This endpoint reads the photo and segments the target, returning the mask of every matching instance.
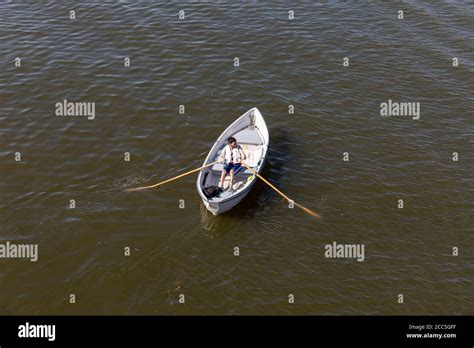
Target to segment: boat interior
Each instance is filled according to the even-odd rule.
[[[254,125],[248,125],[248,126],[233,134],[246,156],[245,162],[248,166],[257,171],[262,162],[265,152],[264,143],[264,139],[258,128]],[[251,184],[255,178],[253,172],[242,166],[235,175],[232,187],[230,189],[230,173],[226,176],[223,187],[224,191],[219,195],[208,201],[217,202],[222,201],[239,192],[244,190],[247,186]],[[224,164],[220,163],[214,165],[204,172],[202,177],[201,188],[218,185]],[[223,141],[218,148],[214,155],[209,158],[209,162],[217,161],[224,148],[226,145],[226,141]]]

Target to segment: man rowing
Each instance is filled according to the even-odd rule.
[[[227,144],[224,148],[219,158],[219,162],[224,162],[224,167],[222,171],[220,180],[219,187],[223,188],[224,181],[228,173],[230,173],[230,184],[227,189],[231,189],[233,184],[234,175],[240,170],[242,162],[242,158],[244,161],[246,158],[245,154],[241,147],[237,143],[236,139],[233,137],[228,137]]]

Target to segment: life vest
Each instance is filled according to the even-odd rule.
[[[241,161],[240,148],[241,150],[240,145],[238,145],[232,149],[231,150],[230,145],[226,145],[225,150],[225,162],[228,163],[234,163],[239,162]]]

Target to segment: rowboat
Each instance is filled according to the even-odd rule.
[[[203,167],[218,160],[220,155],[227,143],[227,139],[232,136],[236,138],[237,142],[242,148],[246,156],[244,163],[256,172],[260,174],[264,166],[269,144],[269,136],[268,129],[263,117],[257,108],[253,108],[245,113],[232,123],[218,138],[203,163]],[[197,190],[206,208],[215,215],[218,215],[228,211],[238,204],[249,192],[255,183],[257,178],[254,172],[242,166],[239,171],[235,174],[232,187],[228,187],[230,183],[230,178],[228,174],[224,183],[224,191],[217,196],[209,198],[203,192],[204,188],[218,185],[224,164],[220,163],[200,169],[197,180]]]

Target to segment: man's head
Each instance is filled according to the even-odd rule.
[[[228,144],[232,147],[230,148],[234,148],[235,147],[237,143],[235,138],[233,137],[229,137],[227,140]]]

